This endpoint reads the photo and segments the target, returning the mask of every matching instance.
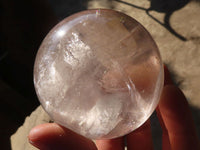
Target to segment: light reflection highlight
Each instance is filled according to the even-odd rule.
[[[66,31],[61,29],[62,30],[57,31],[57,34],[56,32],[57,37],[63,37],[65,35]]]

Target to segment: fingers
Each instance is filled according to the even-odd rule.
[[[156,109],[157,116],[159,120],[162,130],[162,150],[171,150],[171,145],[170,144],[168,132],[164,123],[161,115],[160,112],[159,108]]]
[[[171,84],[167,84],[169,85],[165,85],[158,108],[162,119],[161,122],[163,121],[164,125],[162,125],[164,131],[166,127],[168,136],[164,137],[167,142],[167,138],[169,138],[169,142],[172,150],[191,150],[189,149],[195,150],[199,149],[198,140],[193,122],[191,114],[188,103],[183,93],[178,88]],[[165,147],[165,145],[162,146]],[[162,143],[165,144],[167,143]]]
[[[171,144],[170,146],[169,136],[165,125],[160,112],[159,108],[156,109],[157,116],[159,120],[160,124],[162,128],[162,150],[171,150]],[[164,81],[164,85],[168,85],[173,84],[172,79],[171,81],[170,73],[167,67],[164,65],[164,78],[165,76]]]
[[[171,78],[170,73],[167,67],[166,66],[165,64],[164,67],[164,85],[173,84],[173,82]]]
[[[96,140],[96,143],[98,150],[124,150],[124,141],[123,137],[121,137],[119,138],[107,140]]]
[[[127,140],[127,149],[130,150],[153,150],[153,146],[152,137],[151,133],[150,120],[147,120],[143,125],[131,133],[126,136]],[[124,140],[122,137],[120,138],[109,140],[97,140],[96,143],[98,150],[124,150]]]
[[[127,135],[127,146],[128,150],[153,150],[153,145],[151,131],[150,120],[147,120],[143,125],[131,133]]]
[[[92,141],[81,136],[55,123],[46,123],[48,124],[44,124],[37,126],[31,130],[28,137],[31,144],[38,148],[42,150],[67,150],[65,149],[74,150],[97,150],[96,146],[95,145]]]

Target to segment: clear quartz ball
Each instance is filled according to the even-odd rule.
[[[65,19],[52,29],[45,38],[40,47],[35,61],[34,72],[34,83],[37,95],[43,107],[54,121],[74,131],[75,132],[91,139],[107,139],[119,137],[131,132],[143,124],[150,116],[157,106],[163,85],[163,68],[161,58],[157,47],[151,36],[144,27],[132,18],[122,13],[112,10],[98,9],[96,10],[87,10],[73,15]]]

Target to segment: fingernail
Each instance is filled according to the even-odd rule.
[[[29,143],[34,146],[36,143],[33,139],[30,138],[30,136],[27,136]]]
[[[30,142],[31,141],[32,144],[34,140],[38,138],[38,134],[39,132],[38,128],[34,128],[30,130],[32,131],[29,132],[28,138]]]
[[[39,149],[44,150],[49,150],[49,148],[45,145],[42,144],[38,142],[34,142],[30,139],[28,138],[29,143],[33,146]]]
[[[40,132],[38,128],[34,128],[32,129],[31,130],[29,133],[28,137],[27,137],[30,144],[37,148],[44,150],[46,150],[50,149],[39,141],[38,140],[38,132]]]

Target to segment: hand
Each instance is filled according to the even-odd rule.
[[[162,150],[199,150],[200,148],[199,140],[196,133],[189,106],[186,99],[184,95],[180,90],[180,89],[173,85],[168,71],[165,67],[165,83],[159,104],[156,110],[163,131],[162,140]],[[105,150],[124,150],[124,137],[108,140],[97,140],[94,144],[94,142],[79,135],[55,123],[48,123],[37,126],[31,130],[28,137],[31,144],[38,148],[42,150]],[[153,150],[152,138],[151,135],[150,122],[148,119],[141,127],[129,134],[125,136],[127,141],[127,150]]]

